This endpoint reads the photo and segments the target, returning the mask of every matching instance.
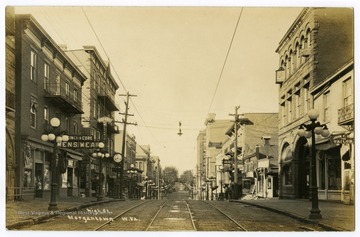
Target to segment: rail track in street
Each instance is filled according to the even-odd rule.
[[[81,208],[68,213],[65,212],[56,216],[19,228],[23,230],[58,230],[62,231],[66,230],[89,231],[235,231],[239,232],[254,231],[325,231],[327,230],[313,223],[302,222],[298,220],[285,215],[246,204],[222,201],[198,200],[191,200],[187,192],[174,192],[159,200],[128,200],[121,202],[115,202],[91,205],[91,207]]]

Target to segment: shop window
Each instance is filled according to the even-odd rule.
[[[32,170],[27,169],[24,171],[23,186],[25,188],[33,187],[32,176]]]

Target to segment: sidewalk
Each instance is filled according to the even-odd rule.
[[[319,208],[321,211],[322,219],[318,220],[310,220],[309,217],[311,206],[311,201],[303,199],[297,199],[293,200],[287,199],[270,198],[268,199],[246,200],[231,200],[231,202],[237,202],[251,205],[277,212],[297,219],[305,222],[309,222],[316,223],[321,226],[331,231],[355,231],[355,205],[348,205],[337,202],[323,201],[319,201]]]
[[[49,218],[57,215],[55,211],[48,211],[48,205],[50,200],[42,198],[30,200],[22,201],[17,201],[6,203],[6,228],[10,230],[11,229],[26,225],[32,224]],[[103,201],[97,201],[96,197],[87,198],[73,197],[57,197],[57,204],[58,208],[57,212],[66,212],[75,211],[81,208],[92,206],[100,203],[104,203],[116,201],[124,201],[119,199],[108,198],[104,197]]]

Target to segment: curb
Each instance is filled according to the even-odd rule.
[[[111,200],[100,201],[90,202],[85,204],[81,204],[77,206],[69,207],[65,208],[62,210],[58,210],[53,213],[54,214],[45,215],[34,218],[28,219],[29,220],[20,221],[16,223],[5,226],[7,230],[15,230],[20,227],[30,225],[34,225],[40,222],[51,218],[57,216],[62,212],[66,212],[77,211],[81,209],[81,208],[85,208],[91,206],[107,203],[121,201],[125,201],[125,199],[113,199]]]
[[[335,227],[322,223],[308,219],[305,218],[301,216],[285,211],[280,210],[275,208],[257,204],[249,202],[238,200],[230,200],[230,202],[235,202],[250,205],[260,208],[264,209],[280,214],[291,217],[292,218],[300,221],[304,223],[308,223],[317,225],[327,230],[328,231],[350,231],[348,230],[347,230]]]

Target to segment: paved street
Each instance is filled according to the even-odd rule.
[[[318,222],[310,222],[307,217],[310,203],[302,200],[280,200],[270,199],[266,200],[226,201],[207,201],[191,200],[187,191],[175,192],[160,200],[131,200],[121,201],[108,199],[101,203],[97,203],[90,199],[69,198],[65,200],[59,200],[59,210],[56,215],[50,215],[47,211],[47,200],[39,200],[11,203],[7,209],[7,223],[8,229],[15,230],[69,230],[132,231],[321,231],[344,230],[349,231],[354,230],[354,223],[350,220],[354,220],[354,206],[328,202],[320,204],[322,208],[323,219]]]

